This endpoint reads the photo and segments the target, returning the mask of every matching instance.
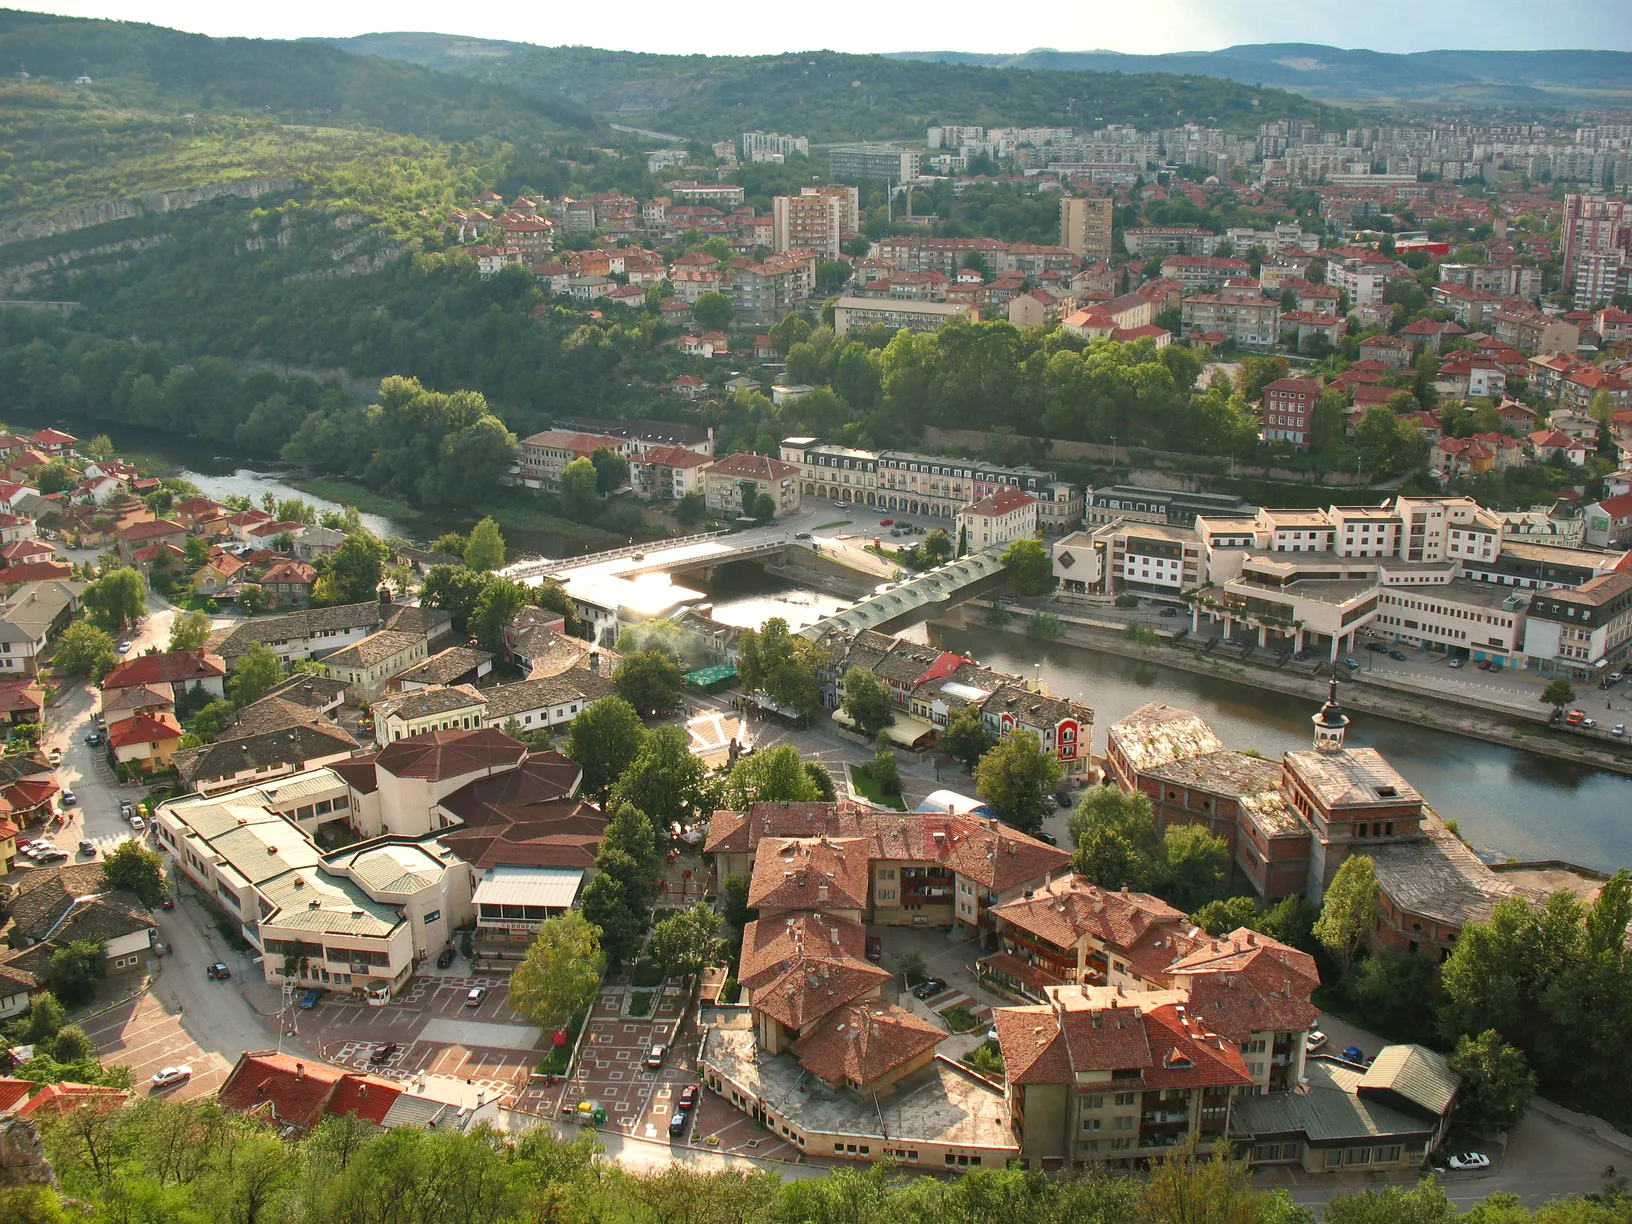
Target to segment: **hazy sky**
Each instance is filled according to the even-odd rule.
[[[862,52],[921,50],[1016,52],[1043,45],[1062,50],[1104,49],[1147,53],[1215,49],[1238,43],[1307,42],[1381,50],[1586,48],[1632,50],[1632,4],[1627,0],[1487,0],[1474,4],[1435,4],[1411,0],[1141,0],[1070,0],[1053,6],[1036,0],[1021,7],[981,0],[942,0],[933,6],[830,0],[816,4],[695,5],[664,0],[629,0],[612,5],[528,2],[504,5],[450,4],[443,0],[266,0],[260,3],[222,3],[218,0],[23,0],[19,7],[62,14],[141,21],[213,35],[269,37],[342,36],[384,31],[433,31],[553,45],[584,44],[614,49],[684,53],[747,54],[816,49]]]

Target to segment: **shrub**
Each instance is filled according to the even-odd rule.
[[[1138,606],[1139,601],[1137,596],[1127,593],[1117,594],[1114,601],[1117,608],[1128,609],[1134,608]]]
[[[968,1009],[960,1005],[955,1005],[945,1009],[941,1014],[953,1033],[962,1033],[973,1029],[977,1023],[976,1018]]]
[[[653,1005],[654,991],[635,991],[631,996],[628,1014],[633,1017],[643,1017],[649,1015]]]

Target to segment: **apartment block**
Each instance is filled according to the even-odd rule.
[[[916,151],[906,151],[883,145],[834,146],[828,153],[830,175],[835,179],[843,181],[882,181],[895,184],[916,182],[920,174],[921,154]]]
[[[1205,294],[1192,294],[1184,298],[1181,305],[1182,324],[1187,334],[1207,336],[1215,333],[1242,347],[1271,348],[1278,342],[1280,329],[1278,301],[1264,298],[1257,299]]]
[[[777,196],[772,199],[772,211],[775,250],[779,252],[794,250],[814,252],[823,259],[832,260],[838,258],[846,211],[844,199],[836,196],[811,194],[802,194],[798,196]]]
[[[878,326],[915,331],[934,331],[953,319],[976,324],[980,318],[979,309],[975,305],[943,302],[882,299],[851,296],[838,298],[834,305],[834,327],[836,334],[843,335],[855,329]]]
[[[1110,196],[1098,197],[1062,196],[1060,203],[1060,246],[1068,249],[1087,262],[1097,264],[1108,260],[1112,252],[1112,230],[1114,202]]]

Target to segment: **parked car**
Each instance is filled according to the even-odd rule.
[[[326,991],[322,988],[316,987],[309,987],[298,996],[297,1003],[304,1010],[309,1010],[313,1008]]]
[[[378,1065],[385,1063],[402,1048],[397,1042],[387,1042],[376,1046],[371,1053],[369,1060],[371,1064]]]
[[[912,991],[913,995],[921,1000],[926,1000],[945,991],[948,983],[941,979],[932,977],[927,979]]]
[[[1058,846],[1058,839],[1052,834],[1041,829],[1036,835],[1037,840],[1051,846]]]
[[[1490,1163],[1489,1158],[1482,1154],[1475,1152],[1466,1152],[1451,1155],[1447,1162],[1450,1168],[1457,1170],[1477,1170],[1489,1168]]]
[[[1608,683],[1612,685],[1620,682],[1624,677],[1624,673],[1617,671],[1609,674],[1608,679]]]
[[[123,655],[127,653],[131,650],[133,644],[129,639],[119,640],[116,646],[116,650],[118,654]]]
[[[453,962],[455,958],[455,949],[451,946],[445,946],[439,953],[436,960],[436,964],[438,968],[445,969],[449,967]]]
[[[1572,726],[1579,726],[1584,723],[1586,716],[1584,710],[1577,708],[1570,711],[1565,717],[1566,724]]]
[[[1463,660],[1454,658],[1447,661],[1447,667],[1451,669],[1460,669],[1463,665]]]
[[[1341,1057],[1346,1061],[1357,1064],[1364,1065],[1366,1060],[1363,1050],[1355,1046],[1348,1046],[1342,1052]]]
[[[683,1135],[690,1120],[690,1115],[689,1111],[682,1109],[676,1111],[671,1117],[668,1129],[671,1139],[678,1139]]]
[[[49,864],[68,860],[70,856],[67,851],[54,847],[38,854],[36,861],[42,864]]]
[[[1308,1032],[1306,1039],[1306,1052],[1313,1053],[1318,1051],[1328,1043],[1328,1036],[1319,1029],[1313,1029]]]
[[[657,1069],[662,1066],[666,1055],[666,1046],[659,1044],[651,1047],[646,1056],[644,1062],[645,1067],[649,1069]]]
[[[1372,642],[1367,645],[1366,649],[1373,652],[1383,653],[1387,653],[1389,648],[1386,644],[1378,642]]]
[[[60,802],[62,807],[72,807],[77,805],[77,796],[74,791],[66,789],[61,793]]]
[[[139,833],[144,831],[146,827],[146,822],[140,815],[132,814],[127,818],[130,825],[133,830]]]
[[[60,765],[63,758],[62,750],[58,748],[52,748],[49,752],[48,758],[49,762],[52,766]]]
[[[881,960],[882,953],[881,942],[877,935],[868,935],[866,943],[866,955],[869,960],[877,961]]]
[[[465,998],[465,1006],[472,1008],[480,1006],[488,992],[488,988],[478,986],[470,989]]]
[[[848,508],[848,503],[840,501],[834,501],[832,504],[835,509],[844,509]]]
[[[1612,727],[1610,732],[1612,736],[1620,737],[1624,736],[1626,732],[1625,723],[1618,723]]]
[[[1493,664],[1491,660],[1487,659],[1480,659],[1477,665],[1479,669],[1487,671],[1492,670]]]
[[[1359,661],[1351,656],[1344,656],[1340,661],[1342,665],[1352,670],[1360,670],[1360,665]]]
[[[1585,717],[1580,721],[1579,726],[1584,729],[1594,729],[1597,725],[1596,720],[1591,717]]]
[[[128,799],[119,799],[120,816],[128,819],[134,810],[132,801]]]
[[[699,1097],[699,1086],[695,1084],[687,1084],[682,1090],[677,1100],[677,1107],[683,1110],[688,1110],[695,1107]]]
[[[79,842],[78,850],[80,854],[90,854],[94,855],[96,851],[96,847],[94,843],[88,840],[83,840]]]
[[[1163,618],[1172,618],[1179,616],[1179,609],[1172,607],[1164,607],[1159,611],[1158,615]]]
[[[94,731],[84,735],[84,743],[92,748],[100,746],[103,741],[103,735],[98,731]]]
[[[215,962],[207,967],[207,977],[213,980],[228,980],[232,976],[229,968],[224,962]]]
[[[893,524],[894,520],[890,518],[880,518],[878,525],[884,527],[890,526]]]
[[[166,895],[161,901],[160,908],[167,911],[172,910],[176,907],[174,897]]]
[[[179,1066],[166,1067],[153,1074],[150,1079],[151,1089],[156,1090],[168,1088],[191,1079],[192,1069],[189,1065],[184,1064]]]
[[[1406,661],[1407,657],[1404,653],[1397,650],[1388,650],[1388,658],[1398,661]]]

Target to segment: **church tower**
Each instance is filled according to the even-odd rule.
[[[1337,676],[1331,678],[1328,700],[1313,717],[1315,750],[1324,753],[1336,753],[1343,749],[1346,730],[1350,720],[1343,711],[1337,696]]]

